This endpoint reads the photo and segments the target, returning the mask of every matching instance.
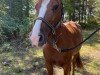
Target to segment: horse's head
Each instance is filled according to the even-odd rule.
[[[62,10],[63,8],[61,0],[38,0],[38,2],[35,7],[37,11],[38,15],[38,16],[35,21],[34,27],[33,28],[32,33],[30,37],[30,41],[31,40],[33,47],[35,45],[36,46],[41,45],[41,46],[45,44],[48,38],[48,36],[50,33],[54,33],[55,30],[54,29],[61,19],[62,17]]]

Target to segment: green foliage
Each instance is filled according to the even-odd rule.
[[[34,4],[38,1],[36,0],[0,0],[0,43],[2,43],[4,41],[13,39],[20,38],[27,36],[29,32],[33,26],[32,25],[34,18],[36,15],[34,13]],[[64,8],[65,15],[66,19],[78,21],[80,21],[78,22],[83,24],[80,24],[84,27],[88,28],[92,28],[96,27],[100,25],[100,2],[99,0],[63,0]],[[75,11],[77,11],[78,16],[76,20],[75,16]],[[87,3],[85,2],[87,1]],[[66,15],[67,13],[67,17]]]
[[[94,12],[95,16],[94,16],[98,24],[99,23],[100,25],[100,0],[96,0],[98,1],[94,4],[96,4],[95,7]]]
[[[0,19],[0,32],[1,30],[0,35],[1,39],[3,35],[7,37],[5,38],[12,39],[20,37],[25,37],[26,33],[27,35],[29,31],[31,25],[30,20],[29,18],[23,19],[21,22],[18,18],[14,19],[9,16],[2,16]]]
[[[72,6],[73,2],[72,0],[63,0],[64,8],[64,12],[68,14],[67,15],[66,18],[69,19],[71,18],[74,11],[73,4]]]
[[[79,22],[81,26],[86,28],[89,29],[87,28],[91,29],[89,28],[95,28],[99,26],[100,24],[100,0],[63,0],[64,7],[65,17],[67,20],[71,20]]]
[[[11,43],[4,43],[1,48],[0,51],[0,53],[6,52],[10,52],[14,50],[14,48],[9,44]]]
[[[8,13],[4,11],[8,11],[7,10],[6,0],[0,0],[0,16],[7,14]]]
[[[30,0],[0,0],[0,43],[1,43],[8,40],[22,38],[26,37],[31,29],[32,26],[31,26],[33,22],[34,16],[35,15],[30,12],[34,12],[34,2],[33,2]]]
[[[100,26],[99,22],[98,24],[97,21],[94,16],[89,16],[87,20],[87,23],[80,23],[80,25],[81,25],[83,29],[91,29],[89,30],[94,29],[95,29],[99,27],[100,27]]]

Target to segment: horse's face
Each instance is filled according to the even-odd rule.
[[[37,11],[38,15],[38,17],[42,17],[44,19],[48,22],[54,27],[57,25],[60,20],[62,16],[62,5],[60,0],[38,0],[38,2],[35,7]],[[46,23],[45,24],[42,20],[38,20],[38,18],[35,22],[32,32],[31,37],[30,35],[30,40],[31,40],[33,47],[35,45],[36,46],[41,45],[41,46],[45,44],[47,39],[48,39],[48,35],[50,34],[52,30],[48,27]]]

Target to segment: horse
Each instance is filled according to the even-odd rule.
[[[29,38],[30,38],[31,42],[33,47],[37,47],[39,46],[43,48],[43,54],[45,59],[45,63],[47,70],[47,74],[49,75],[53,75],[54,73],[53,67],[56,65],[62,67],[64,70],[64,75],[71,75],[72,72],[72,75],[75,75],[75,67],[82,68],[83,68],[83,65],[80,56],[80,50],[82,45],[80,45],[76,47],[75,46],[79,44],[79,43],[83,41],[82,31],[81,26],[77,23],[73,21],[65,22],[61,21],[63,20],[63,4],[61,0],[38,0],[37,4],[35,6],[36,11],[38,14],[38,15],[34,22],[34,26],[32,30],[32,32]]]

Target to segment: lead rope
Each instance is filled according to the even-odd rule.
[[[63,49],[58,48],[60,52],[67,52],[68,50],[72,50],[76,48],[81,45],[94,35],[94,34],[100,30],[100,27],[98,28],[85,39],[77,45],[71,48],[67,48]]]

